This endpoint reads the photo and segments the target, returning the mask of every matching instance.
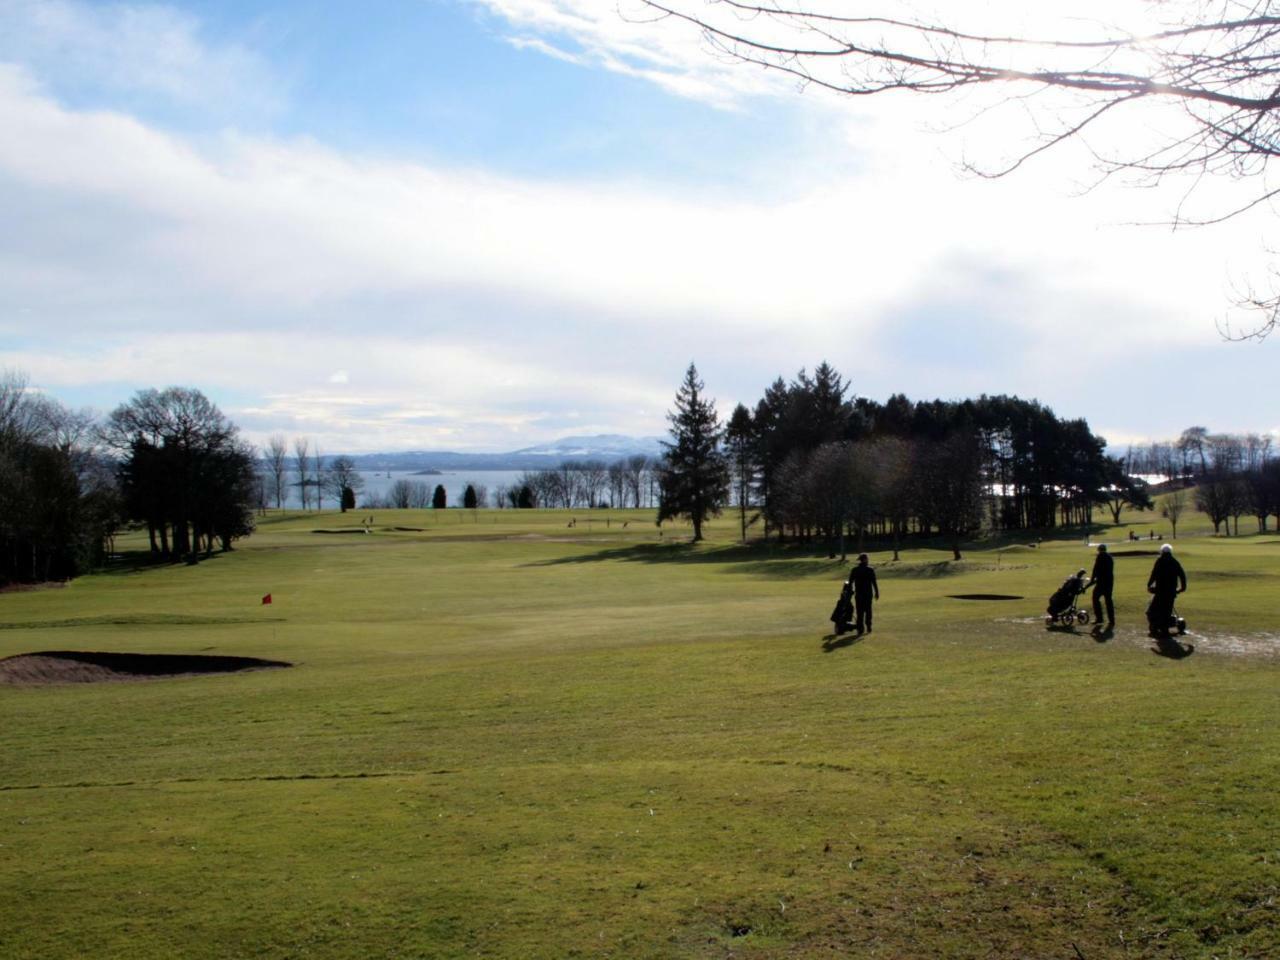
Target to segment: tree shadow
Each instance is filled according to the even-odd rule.
[[[149,550],[133,550],[111,554],[105,562],[92,570],[94,574],[108,576],[125,576],[140,573],[147,570],[170,566],[193,565],[189,556],[174,556],[166,558],[153,555]],[[210,554],[202,552],[196,555],[195,565],[203,564],[223,556],[223,551],[216,551]]]
[[[713,547],[701,546],[690,543],[644,543],[530,562],[522,567],[549,567],[606,562],[634,562],[656,564],[709,564],[729,566],[735,573],[764,574],[783,579],[829,577],[833,571],[843,572],[851,561],[817,555],[810,545],[754,544]]]
[[[679,543],[642,543],[529,562],[521,566],[530,568],[610,562],[634,562],[656,564],[708,564],[724,566],[727,572],[762,575],[777,579],[829,578],[833,573],[843,575],[854,560],[852,553],[844,558],[826,555],[812,543],[793,543],[759,542],[718,547],[683,542]],[[876,567],[880,579],[936,579],[968,573],[967,561],[948,560],[886,561]]]
[[[1150,648],[1153,653],[1170,659],[1179,660],[1191,656],[1195,650],[1194,644],[1183,643],[1171,637],[1156,637],[1154,646]]]
[[[852,631],[840,634],[832,633],[824,637],[822,643],[822,650],[828,654],[840,649],[849,647],[860,642],[865,638],[866,634]]]

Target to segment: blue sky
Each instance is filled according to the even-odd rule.
[[[272,433],[312,436],[325,450],[510,449],[580,432],[659,433],[685,366],[694,359],[721,407],[754,402],[771,380],[829,360],[863,396],[955,397],[1004,392],[1037,397],[1065,416],[1083,416],[1112,441],[1167,437],[1194,423],[1216,430],[1276,431],[1275,344],[1223,344],[1217,332],[1234,287],[1266,274],[1267,215],[1191,232],[1131,225],[1163,218],[1180,194],[1108,185],[1080,196],[1088,166],[1068,148],[1014,177],[989,183],[956,174],[959,159],[1016,147],[1015,131],[938,128],[954,110],[892,98],[840,102],[716,60],[676,25],[639,23],[599,0],[422,0],[418,2],[133,4],[0,1],[0,217],[15,228],[0,235],[0,363],[67,403],[107,410],[139,388],[180,383],[202,388],[257,441]]]

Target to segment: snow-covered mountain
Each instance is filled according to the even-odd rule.
[[[658,456],[663,452],[661,437],[635,437],[613,434],[602,435],[565,437],[550,443],[524,448],[513,452],[513,456],[553,456],[568,459],[602,459],[611,460],[635,454]]]

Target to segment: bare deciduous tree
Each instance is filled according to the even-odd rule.
[[[310,503],[309,478],[308,474],[310,463],[310,444],[308,439],[300,437],[294,439],[295,463],[295,468],[298,478],[297,483],[302,509],[308,510]]]
[[[288,468],[288,447],[286,438],[282,435],[276,434],[269,438],[266,453],[267,474],[269,478],[271,491],[274,496],[276,508],[281,508],[285,499]]]
[[[389,506],[396,509],[405,509],[413,506],[414,494],[414,482],[401,478],[393,483],[385,495]]]
[[[339,504],[342,509],[344,490],[350,490],[353,496],[364,488],[364,477],[357,471],[353,457],[340,455],[331,459],[324,477],[327,490]]]
[[[312,470],[314,478],[316,509],[320,511],[323,507],[323,500],[326,487],[326,475],[324,460],[321,453],[318,441],[314,448],[312,460],[313,464]]]

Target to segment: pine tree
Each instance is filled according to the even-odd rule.
[[[447,505],[447,494],[443,485],[437,485],[434,491],[432,499],[432,505],[433,509],[445,509]]]
[[[713,401],[703,397],[704,384],[699,380],[695,365],[691,363],[675,399],[675,410],[668,414],[673,442],[663,444],[667,451],[659,468],[660,498],[658,521],[685,516],[693,525],[695,542],[702,539],[702,525],[707,518],[718,515],[728,496],[729,472],[725,458],[719,448],[722,432]]]
[[[477,509],[477,495],[473,485],[468,484],[464,493],[464,500],[463,504],[466,509]]]

